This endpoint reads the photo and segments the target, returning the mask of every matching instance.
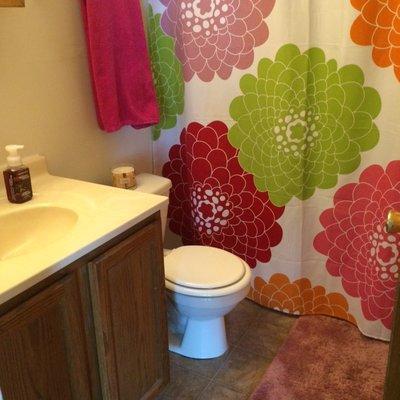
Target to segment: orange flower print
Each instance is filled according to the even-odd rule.
[[[376,65],[383,68],[388,67],[393,65],[396,77],[400,82],[400,0],[351,0],[352,6],[361,12],[361,13],[354,22],[351,28],[351,38],[357,44],[364,46],[373,46],[372,57]]]
[[[355,319],[349,312],[349,306],[344,296],[339,293],[326,293],[326,290],[321,286],[312,287],[310,280],[305,278],[299,279],[291,283],[286,275],[277,273],[272,276],[268,283],[258,276],[254,279],[254,285],[251,289],[248,297],[261,305],[277,310],[298,315],[319,314],[331,316],[346,320],[356,325]]]

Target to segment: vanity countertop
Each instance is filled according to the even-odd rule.
[[[21,223],[21,239],[23,249],[30,237],[23,232],[25,219],[31,215],[37,218],[41,210],[53,210],[55,216],[51,222],[53,234],[46,235],[40,221],[28,223],[34,233],[36,222],[43,241],[39,244],[28,245],[29,251],[17,250],[9,253],[0,251],[0,304],[15,296],[112,239],[161,209],[167,201],[167,197],[127,190],[65,178],[50,175],[47,171],[45,160],[42,156],[34,156],[24,161],[31,171],[34,196],[32,200],[22,204],[12,204],[8,202],[3,187],[0,183],[0,222],[0,241],[16,243],[16,239],[11,237],[7,228],[7,221],[12,221],[15,230],[15,223]],[[38,236],[33,233],[32,238],[38,242]],[[66,212],[57,218],[59,210]],[[52,214],[47,214],[47,218],[52,218]]]

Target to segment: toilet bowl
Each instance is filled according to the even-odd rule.
[[[224,316],[230,312],[238,303],[246,297],[250,288],[251,274],[249,266],[240,258],[224,250],[207,246],[181,246],[171,250],[164,250],[165,273],[168,304],[169,345],[170,350],[190,358],[204,359],[218,357],[227,351],[228,345],[226,336]],[[137,177],[137,190],[148,193],[167,195],[172,184],[169,179],[149,174],[142,174]],[[164,232],[166,224],[167,207],[160,212]]]
[[[230,312],[239,302],[245,298],[249,290],[251,276],[249,266],[238,257],[226,251],[206,246],[182,246],[171,251],[164,259],[165,265],[166,285],[169,302],[169,336],[170,350],[188,357],[201,359],[218,357],[224,353],[228,347],[226,336],[224,316]]]

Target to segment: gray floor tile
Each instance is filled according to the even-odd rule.
[[[287,336],[290,328],[283,326],[279,326],[268,323],[266,323],[262,320],[255,323],[247,330],[245,335],[243,335],[237,345],[240,348],[253,354],[256,354],[263,357],[268,361],[272,361],[272,360]]]
[[[209,379],[192,371],[171,362],[171,382],[164,391],[157,399],[160,400],[193,400],[198,398],[201,392],[205,389],[209,382]]]
[[[218,372],[214,380],[216,382],[235,391],[246,394],[253,390],[256,385],[257,385],[264,374],[270,362],[265,357],[254,354],[240,348],[235,348],[231,353],[223,365]]]
[[[247,398],[247,394],[241,393],[222,385],[215,382],[212,382],[202,393],[198,399],[199,400],[244,400]]]
[[[230,313],[225,317],[226,330],[227,334],[227,339],[230,346],[235,345],[240,338],[246,331],[252,323],[256,320],[259,315],[261,307],[253,302],[249,300],[245,299]]]
[[[211,379],[224,362],[229,353],[229,349],[223,356],[217,358],[202,360],[195,359],[184,357],[170,351],[170,359],[177,365],[184,367]]]

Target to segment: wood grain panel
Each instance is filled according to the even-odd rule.
[[[109,400],[135,400],[152,398],[168,383],[168,355],[166,314],[165,309],[163,256],[161,240],[160,222],[157,220],[119,244],[89,264],[89,273],[97,340],[103,397]]]
[[[91,392],[83,320],[81,310],[80,293],[77,274],[70,274],[12,310],[0,317],[0,385],[4,398],[8,400],[77,399],[92,399]]]

